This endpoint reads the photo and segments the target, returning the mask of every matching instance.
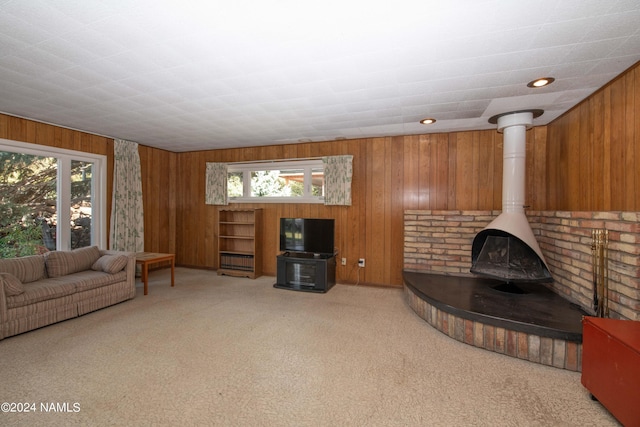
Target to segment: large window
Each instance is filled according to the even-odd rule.
[[[324,166],[321,159],[316,160],[295,160],[271,162],[241,163],[228,164],[228,178],[227,187],[229,200],[235,202],[284,202],[324,203]]]
[[[103,247],[106,242],[106,190],[106,156],[85,153],[0,139],[0,257],[25,256],[49,250],[65,250],[94,245]]]

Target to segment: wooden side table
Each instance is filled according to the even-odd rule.
[[[144,285],[144,295],[148,295],[148,269],[149,265],[166,261],[171,261],[171,286],[174,287],[175,267],[175,255],[166,253],[138,252],[136,255],[136,264],[140,264],[142,270],[141,275],[141,279]]]

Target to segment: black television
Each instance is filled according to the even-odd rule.
[[[335,249],[334,242],[334,219],[296,218],[280,218],[280,251],[287,252],[294,252],[318,254],[333,254]]]

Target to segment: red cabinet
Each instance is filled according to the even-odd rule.
[[[626,427],[635,426],[640,426],[640,322],[636,321],[589,317],[583,317],[582,373],[581,382],[600,403],[610,411],[612,415]]]

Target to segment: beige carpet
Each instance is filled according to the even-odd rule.
[[[324,295],[273,289],[274,278],[266,277],[254,280],[217,276],[215,272],[177,268],[175,289],[169,286],[169,270],[151,272],[149,296],[143,296],[140,283],[136,299],[74,319],[0,341],[0,402],[36,403],[36,413],[0,413],[0,425],[194,425],[273,426],[603,426],[619,425],[598,402],[594,402],[580,383],[580,374],[547,367],[482,350],[454,341],[433,329],[408,308],[400,290],[338,285]],[[44,412],[41,405],[59,404],[62,413]]]

